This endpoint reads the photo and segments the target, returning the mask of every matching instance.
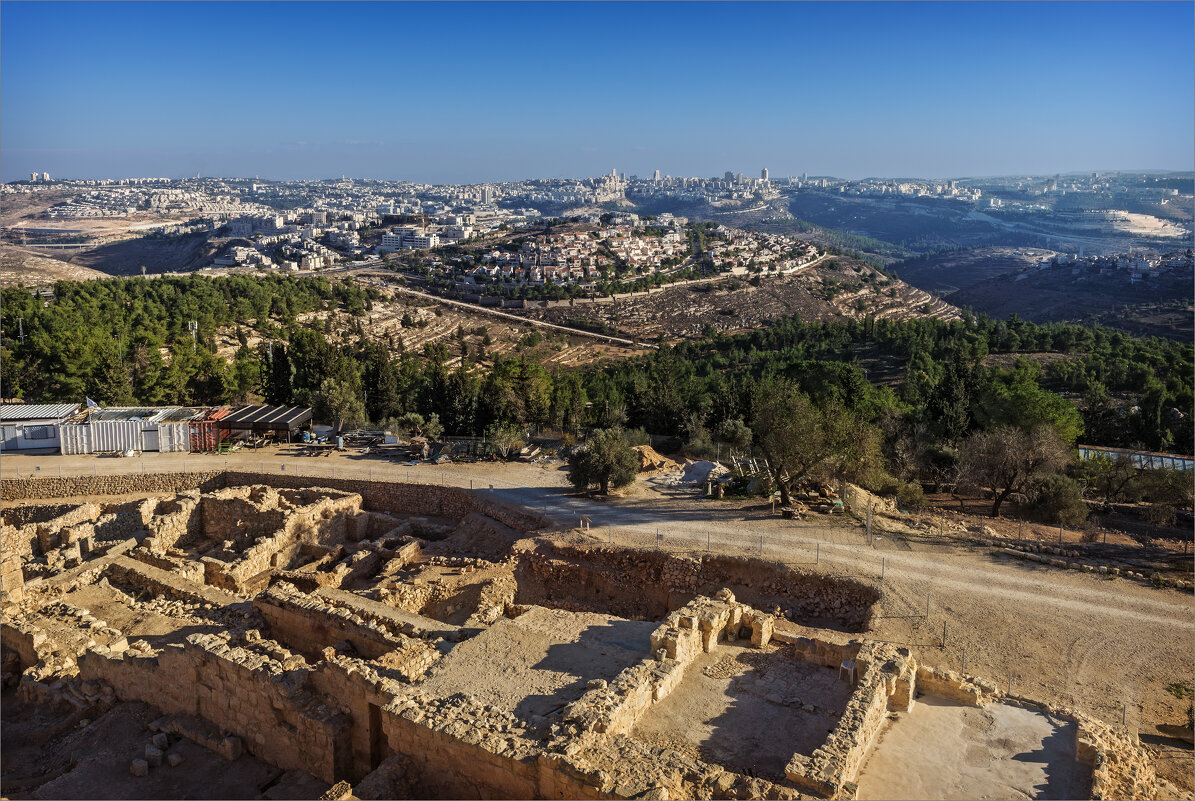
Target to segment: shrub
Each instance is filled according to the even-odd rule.
[[[569,456],[568,461],[569,466],[568,479],[576,488],[587,491],[594,485],[598,485],[602,493],[608,493],[610,489],[628,485],[634,481],[639,465],[637,456],[619,429],[596,429],[590,433],[585,445]]]
[[[897,493],[897,497],[900,508],[905,509],[917,509],[923,507],[926,502],[925,495],[920,484],[915,482],[910,482],[901,485]]]
[[[1032,515],[1044,522],[1072,526],[1082,524],[1087,519],[1088,509],[1083,499],[1079,484],[1074,480],[1061,474],[1054,474],[1045,477],[1037,486],[1034,499],[1029,508]]]

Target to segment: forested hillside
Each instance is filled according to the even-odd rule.
[[[127,279],[57,284],[55,300],[44,302],[18,286],[3,289],[3,396],[33,402],[92,399],[111,404],[211,404],[256,400],[313,405],[319,418],[378,423],[410,413],[437,415],[447,434],[476,435],[502,424],[582,430],[594,426],[623,425],[700,444],[738,421],[750,422],[757,397],[777,382],[792,381],[819,406],[835,405],[880,431],[890,456],[954,446],[970,433],[1006,424],[1029,428],[1048,422],[1065,441],[1188,452],[1192,449],[1192,348],[1190,343],[1134,338],[1110,329],[969,317],[952,323],[935,320],[805,323],[793,317],[749,334],[689,341],[643,357],[593,365],[581,371],[549,370],[528,357],[490,361],[468,351],[458,367],[449,368],[450,347],[438,342],[417,353],[404,351],[401,340],[373,341],[362,330],[333,345],[321,329],[298,323],[302,314],[329,308],[360,317],[379,297],[377,291],[326,278],[240,277]],[[213,354],[215,333],[233,326],[275,341],[255,348],[241,347],[230,362]],[[1043,353],[1057,354],[1043,368],[1036,360],[1004,358],[1006,368],[984,363],[989,354]],[[888,365],[889,381],[875,385],[866,379],[861,357]]]

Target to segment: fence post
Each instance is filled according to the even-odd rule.
[[[886,570],[886,557],[882,557],[881,576],[881,582],[884,579]]]
[[[710,530],[707,530],[707,554],[710,550],[711,546],[711,534]]]
[[[945,620],[943,621],[942,644],[942,648],[944,649],[946,648],[947,634],[947,621]]]
[[[820,563],[820,541],[816,542],[815,557],[815,564]]]
[[[1013,672],[1011,667],[1009,671],[1008,683],[1008,687],[1007,694],[1011,695],[1013,676]]]
[[[926,612],[925,617],[928,622],[930,614],[930,604],[932,593],[927,593]]]

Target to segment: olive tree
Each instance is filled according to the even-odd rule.
[[[805,478],[852,478],[880,464],[879,431],[856,411],[848,408],[835,398],[828,399],[821,407],[817,405],[791,381],[784,380],[760,386],[754,400],[751,428],[757,445],[767,460],[771,474],[785,505],[790,505],[792,488]]]
[[[616,488],[628,485],[633,482],[638,470],[638,457],[619,429],[596,429],[590,433],[584,445],[569,456],[568,480],[578,489],[587,490],[597,484],[603,494],[608,493],[612,485]]]
[[[986,489],[993,495],[992,517],[998,517],[1001,504],[1012,494],[1026,494],[1048,476],[1061,472],[1071,460],[1070,450],[1051,425],[1041,424],[1027,432],[1015,426],[1005,425],[973,433],[962,445],[960,459],[959,486]]]

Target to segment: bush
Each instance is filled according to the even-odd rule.
[[[903,509],[917,509],[923,507],[926,502],[925,495],[920,484],[915,482],[904,483],[897,492],[897,496],[899,507]]]
[[[1083,499],[1079,484],[1074,480],[1061,474],[1053,474],[1044,478],[1037,486],[1034,499],[1029,508],[1031,514],[1043,522],[1072,526],[1082,524],[1087,519],[1088,509]]]
[[[639,428],[631,429],[625,431],[624,436],[629,445],[634,446],[651,445],[650,435],[646,432],[644,428],[640,427]]]
[[[602,493],[608,493],[612,487],[616,488],[632,484],[638,471],[638,457],[624,437],[623,432],[617,429],[596,429],[590,433],[585,445],[571,454],[568,459],[568,480],[579,489],[587,491],[596,484]]]

